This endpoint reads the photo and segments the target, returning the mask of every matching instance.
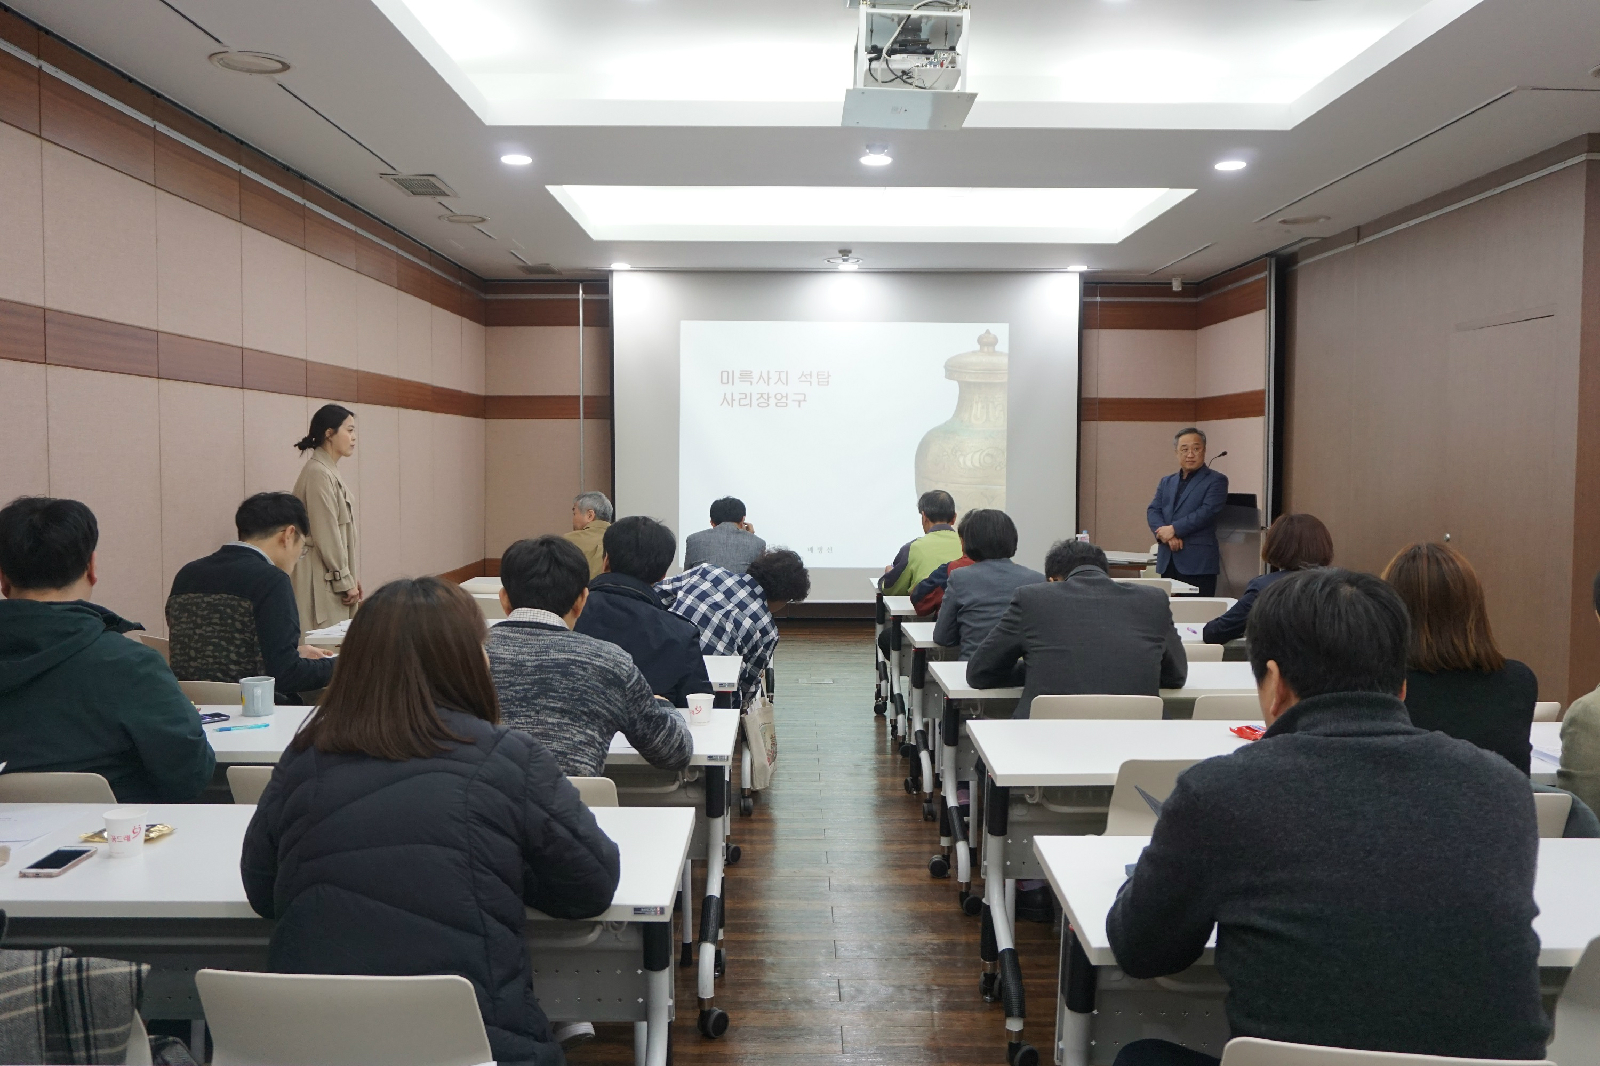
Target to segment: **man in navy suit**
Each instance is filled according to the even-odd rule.
[[[1213,597],[1220,568],[1220,554],[1215,524],[1228,496],[1228,478],[1205,465],[1207,438],[1200,429],[1192,427],[1181,430],[1175,437],[1175,448],[1180,466],[1179,471],[1163,478],[1147,511],[1147,521],[1158,542],[1157,568],[1162,577],[1196,584],[1202,597]]]

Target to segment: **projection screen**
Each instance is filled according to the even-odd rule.
[[[1020,530],[1018,561],[1038,568],[1049,544],[1076,531],[1079,353],[1079,283],[1070,273],[709,273],[638,271],[615,274],[612,286],[616,500],[618,515],[647,514],[664,520],[682,538],[709,525],[708,507],[717,497],[736,496],[747,504],[749,521],[769,545],[799,551],[812,572],[812,602],[862,602],[900,545],[921,533],[915,499],[928,487],[950,490],[959,508],[1003,507]]]

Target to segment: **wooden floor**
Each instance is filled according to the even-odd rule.
[[[885,720],[872,715],[873,658],[871,624],[813,625],[785,627],[777,654],[778,775],[772,789],[762,795],[751,818],[735,818],[732,832],[744,855],[727,873],[726,977],[718,983],[717,1004],[732,1016],[728,1034],[714,1041],[698,1035],[694,970],[679,971],[672,1056],[677,1064],[747,1063],[768,1066],[807,1066],[814,1063],[1005,1064],[1003,1010],[979,998],[978,920],[959,913],[953,880],[933,880],[926,862],[938,848],[937,825],[922,821],[920,802],[903,791],[906,761],[890,750]],[[1048,925],[1022,923],[1017,932],[1029,1013],[1027,1038],[1047,1061],[1053,1032],[1057,938]],[[632,1027],[601,1025],[598,1039],[568,1056],[573,1065],[632,1063]]]

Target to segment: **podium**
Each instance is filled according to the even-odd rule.
[[[1230,493],[1216,523],[1221,560],[1221,567],[1216,590],[1216,596],[1237,598],[1242,595],[1248,582],[1261,573],[1261,515],[1256,495],[1252,493]]]

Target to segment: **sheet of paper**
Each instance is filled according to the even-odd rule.
[[[21,845],[29,843],[57,829],[75,816],[75,812],[56,809],[31,809],[24,807],[15,807],[0,813],[0,844]]]
[[[1534,746],[1532,753],[1534,757],[1546,763],[1559,767],[1560,763],[1560,756],[1558,752],[1551,752]]]

